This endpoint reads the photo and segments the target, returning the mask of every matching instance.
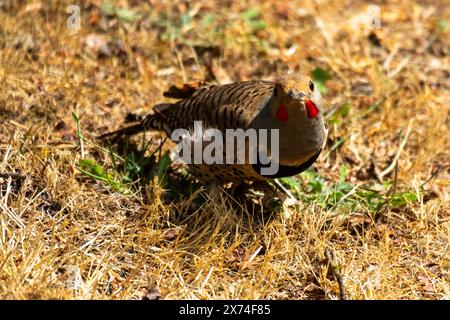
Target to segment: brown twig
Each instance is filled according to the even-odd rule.
[[[325,255],[331,268],[332,268],[333,274],[338,283],[340,300],[346,300],[345,291],[345,289],[342,277],[339,271],[339,267],[338,266],[334,261],[334,256],[332,250],[326,247],[325,251]]]
[[[427,180],[420,185],[419,189],[421,189],[428,183],[433,179],[438,176],[441,171],[446,169],[449,168],[450,170],[450,165],[443,165],[445,166],[440,166],[436,168]]]
[[[23,180],[27,177],[26,176],[19,173],[15,173],[5,172],[4,173],[0,173],[0,178],[7,178],[12,177],[10,178]]]

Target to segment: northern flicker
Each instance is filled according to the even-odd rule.
[[[203,128],[216,128],[225,135],[227,129],[259,130],[264,129],[269,130],[278,129],[278,146],[278,157],[270,161],[277,161],[278,169],[275,173],[267,175],[262,173],[263,164],[259,161],[251,162],[247,153],[244,163],[218,164],[189,164],[189,170],[198,178],[206,182],[216,181],[222,182],[262,181],[269,179],[296,175],[311,166],[317,159],[325,143],[328,131],[324,117],[322,97],[310,78],[295,74],[287,74],[274,82],[266,81],[245,81],[222,85],[203,85],[197,88],[187,85],[180,89],[173,87],[163,95],[167,97],[180,99],[176,102],[156,105],[148,115],[137,124],[104,135],[99,138],[107,138],[130,135],[147,130],[156,130],[163,131],[170,137],[174,130],[180,128],[192,130],[195,121],[201,121]],[[260,142],[259,138],[257,144],[246,141],[246,147],[250,150],[258,149]],[[260,146],[264,149],[271,149],[266,146]]]

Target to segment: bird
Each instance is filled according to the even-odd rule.
[[[278,153],[277,157],[268,159],[276,163],[277,170],[268,174],[263,172],[264,164],[257,153],[256,160],[251,162],[250,151],[246,151],[245,159],[239,163],[231,163],[225,162],[209,164],[192,162],[188,166],[189,172],[202,181],[223,183],[232,182],[258,182],[296,175],[309,168],[318,158],[326,142],[328,129],[324,115],[324,104],[320,92],[310,77],[296,73],[286,73],[274,81],[260,80],[251,80],[219,85],[201,82],[196,84],[185,84],[181,87],[173,86],[162,95],[178,100],[172,103],[163,103],[155,105],[148,115],[144,116],[135,124],[100,136],[99,138],[114,140],[149,130],[163,131],[169,138],[178,129],[193,131],[195,122],[201,122],[203,130],[212,129],[226,136],[227,130],[278,130],[277,145]],[[271,155],[273,146],[261,145],[262,141],[258,138],[256,143],[245,140],[245,146],[250,150],[264,150]],[[230,151],[220,150],[223,154],[218,156],[226,157],[226,152],[233,152],[232,158],[236,160],[236,146]],[[202,144],[203,150],[208,144]]]

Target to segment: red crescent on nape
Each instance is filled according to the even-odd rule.
[[[313,118],[315,118],[318,114],[319,112],[315,104],[309,99],[307,99],[306,102],[305,101],[308,117]]]
[[[276,116],[279,121],[286,122],[288,119],[288,114],[286,106],[284,104],[280,104],[280,105],[277,111]]]

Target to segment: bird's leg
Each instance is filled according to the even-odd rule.
[[[221,189],[216,181],[211,181],[206,184],[205,189],[207,193],[209,198],[213,200],[215,202],[219,202],[222,196]]]

